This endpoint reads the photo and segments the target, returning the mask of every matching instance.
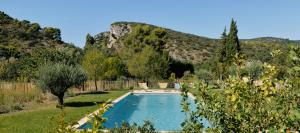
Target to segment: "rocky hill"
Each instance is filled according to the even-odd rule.
[[[217,53],[220,45],[220,41],[218,39],[214,39],[181,32],[180,32],[165,28],[164,28],[167,32],[167,41],[163,47],[167,51],[169,51],[169,55],[174,59],[182,62],[186,62],[194,64],[200,63],[212,57]],[[246,39],[241,39],[242,51],[247,55],[248,59],[252,59],[265,60],[270,57],[270,52],[275,49],[287,50],[287,44],[299,44],[299,41],[270,37],[260,37],[262,38]],[[142,23],[130,22],[117,22],[112,24],[111,23],[110,31],[101,33],[94,36],[95,40],[94,46],[100,47],[106,47],[117,50],[121,49],[124,44],[124,39],[131,33],[133,28],[138,25],[147,25],[153,27],[159,27],[157,26]]]

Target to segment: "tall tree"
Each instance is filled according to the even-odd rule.
[[[235,22],[233,18],[230,26],[230,30],[228,34],[226,32],[226,26],[221,36],[221,43],[222,45],[219,51],[218,52],[218,68],[217,70],[219,71],[216,71],[217,75],[219,75],[220,79],[224,79],[227,75],[226,68],[230,67],[234,62],[238,68],[241,64],[242,59],[241,48],[238,36],[238,31],[236,21]],[[240,73],[238,70],[237,73]]]
[[[226,53],[227,63],[231,64],[233,62],[236,55],[236,54],[240,54],[241,50],[241,48],[238,37],[238,31],[236,23],[237,22],[233,20],[235,19],[232,19],[230,29],[230,31],[228,35],[225,49]]]
[[[168,60],[167,56],[163,55],[158,52],[156,52],[152,46],[148,46],[147,44],[140,53],[138,53],[128,60],[127,64],[128,70],[131,75],[141,79],[146,80],[152,79],[154,80],[163,78],[165,76],[168,69]]]
[[[97,82],[102,75],[103,77],[104,71],[104,66],[105,58],[106,58],[104,54],[103,54],[99,51],[95,49],[90,49],[92,50],[87,51],[83,59],[83,66],[87,73],[90,79],[94,80],[96,90],[98,90]]]
[[[111,80],[115,80],[123,74],[125,73],[125,66],[122,62],[120,58],[116,57],[109,57],[105,59],[104,66],[105,71],[103,77],[105,79]]]
[[[225,26],[223,33],[221,35],[221,47],[219,51],[219,59],[218,59],[220,63],[221,70],[218,71],[220,71],[219,73],[220,79],[223,79],[224,78],[225,70],[225,62],[227,58],[226,57],[226,52],[227,36],[227,31]]]
[[[85,49],[89,48],[95,43],[95,39],[88,33],[86,36],[86,38]]]
[[[221,45],[222,45],[219,52],[219,61],[222,63],[224,63],[226,59],[226,51],[225,50],[227,42],[227,32],[226,34],[227,31],[225,26],[223,33],[221,35]]]

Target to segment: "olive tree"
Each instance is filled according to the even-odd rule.
[[[40,67],[37,73],[37,79],[36,83],[38,87],[45,91],[50,91],[53,95],[57,96],[60,108],[61,107],[63,107],[64,100],[63,100],[65,92],[71,87],[80,85],[86,81],[87,79],[86,75],[83,69],[79,65],[75,66],[69,66],[62,63],[56,63],[54,64],[46,64]]]

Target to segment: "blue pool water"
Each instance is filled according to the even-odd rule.
[[[149,120],[153,123],[155,128],[160,131],[162,130],[166,131],[177,130],[181,130],[181,123],[185,120],[185,115],[182,111],[180,104],[181,100],[181,96],[178,94],[131,94],[126,97],[117,103],[104,114],[104,117],[108,119],[103,126],[107,128],[113,128],[117,124],[119,127],[123,121],[133,124],[134,122],[141,126],[144,122],[144,120]],[[92,127],[88,122],[79,127],[79,129],[87,129]],[[195,110],[195,105],[192,99],[189,99],[191,105]],[[207,121],[203,120],[204,125],[208,125]]]

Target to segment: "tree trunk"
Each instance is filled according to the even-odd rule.
[[[85,84],[83,82],[82,89],[83,93],[85,90]]]
[[[63,100],[64,96],[64,93],[58,96],[58,107],[62,109],[64,105],[64,98]]]
[[[94,81],[95,85],[96,91],[98,91],[97,82],[96,78]]]
[[[240,66],[238,64],[237,68],[238,66],[237,71],[237,78],[241,80],[240,71]]]
[[[290,133],[290,129],[288,127],[286,130],[286,133]]]

